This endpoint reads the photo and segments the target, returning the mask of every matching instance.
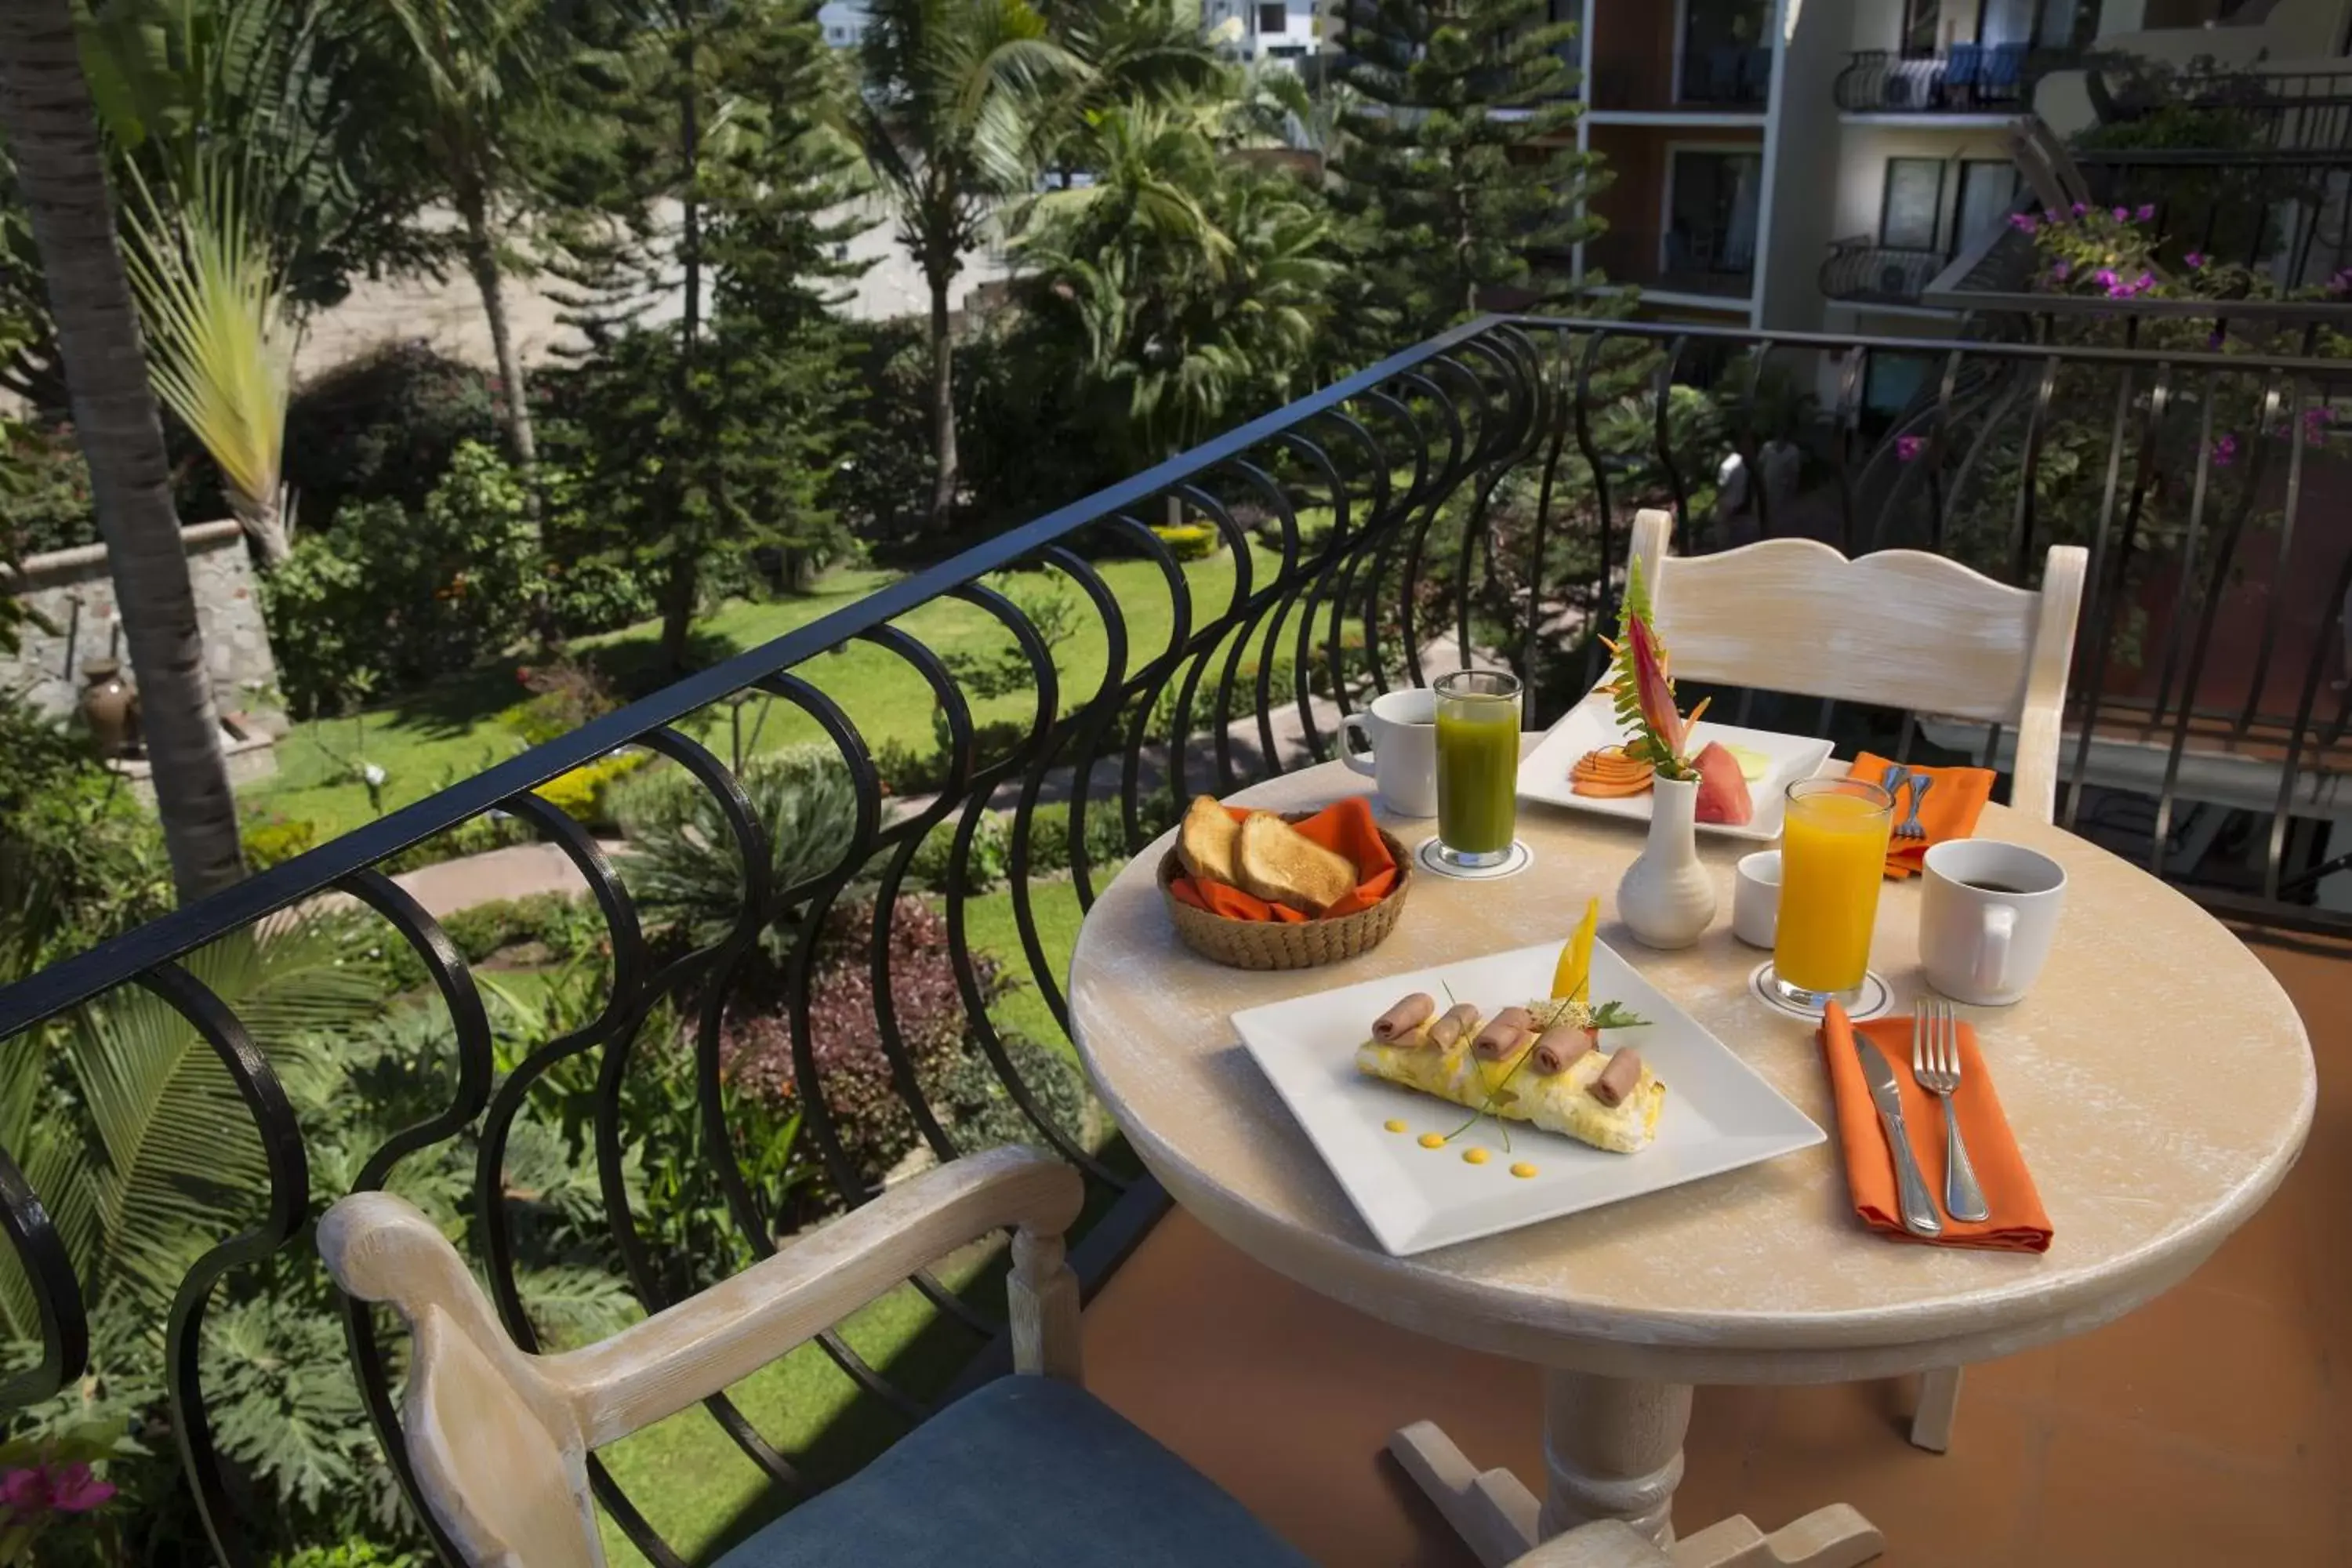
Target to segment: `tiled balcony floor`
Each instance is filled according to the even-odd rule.
[[[1697,1395],[1675,1518],[1685,1530],[1745,1512],[1769,1530],[1830,1500],[1855,1504],[1887,1533],[1889,1568],[1997,1564],[2297,1567],[2352,1563],[2352,1411],[2336,1381],[2352,1363],[2352,949],[2265,941],[2255,949],[2299,1003],[2319,1062],[2319,1110],[2305,1157],[2270,1205],[2186,1285],[2105,1330],[1969,1372],[1950,1454],[1914,1450],[1903,1437],[1914,1388],[1906,1382],[1772,1389],[1705,1388]],[[1087,1310],[1087,1378],[1094,1390],[1223,1485],[1284,1536],[1333,1568],[1468,1568],[1473,1562],[1382,1451],[1390,1430],[1423,1415],[1440,1420],[1477,1465],[1508,1464],[1540,1491],[1538,1378],[1521,1366],[1403,1333],[1308,1293],[1240,1256],[1179,1211],[1164,1221]],[[2227,1049],[2227,1022],[2216,1020],[2216,1052]]]

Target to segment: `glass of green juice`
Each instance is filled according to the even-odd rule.
[[[1512,848],[1516,824],[1516,780],[1519,761],[1521,682],[1508,672],[1464,669],[1443,676],[1435,682],[1438,820],[1438,856],[1448,864],[1466,869],[1488,868],[1507,862]]]

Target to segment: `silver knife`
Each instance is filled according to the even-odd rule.
[[[1881,1052],[1857,1033],[1853,1044],[1862,1072],[1881,1121],[1896,1173],[1902,1220],[1906,1229],[1917,1236],[1939,1236],[1943,1228],[1929,1188],[1917,1164],[1904,1124],[1902,1106],[1894,1069]]]

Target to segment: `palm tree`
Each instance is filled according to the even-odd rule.
[[[935,468],[929,521],[936,531],[950,523],[957,487],[958,463],[949,299],[965,254],[978,246],[993,204],[1028,192],[1045,148],[1042,134],[1050,92],[1087,75],[1076,55],[1051,38],[1045,16],[1026,0],[880,0],[870,12],[865,39],[866,90],[859,112],[859,130],[869,163],[895,212],[899,242],[919,260],[929,291],[930,393]]]
[[[1278,403],[1307,363],[1336,277],[1330,226],[1313,190],[1284,174],[1254,171],[1228,161],[1218,132],[1232,105],[1212,101],[1163,107],[1138,100],[1094,115],[1084,156],[1097,177],[1089,187],[1042,196],[1026,216],[1020,253],[1033,270],[1037,308],[1069,321],[1084,341],[1081,363],[1094,385],[1125,393],[1122,424],[1134,458],[1150,462],[1198,443],[1245,396]]]
[[[346,14],[363,42],[376,88],[392,95],[383,110],[393,123],[406,123],[460,221],[459,250],[482,300],[504,393],[504,418],[511,458],[526,470],[536,463],[536,447],[523,370],[503,297],[497,207],[511,181],[510,156],[518,119],[541,89],[549,9],[528,0],[345,0]]]
[[[151,337],[150,378],[158,395],[201,441],[219,468],[233,508],[270,569],[286,561],[291,546],[281,493],[281,458],[296,336],[279,267],[262,232],[248,192],[259,183],[225,152],[199,158],[168,212],[141,180],[142,205],[131,211],[130,268]]]
[[[173,496],[160,417],[148,381],[139,320],[119,250],[98,126],[80,62],[71,0],[11,0],[0,8],[0,132],[7,140],[44,272],[79,438],[90,469],[93,496],[142,703],[162,823],[179,894],[184,901],[243,876],[237,819]]]

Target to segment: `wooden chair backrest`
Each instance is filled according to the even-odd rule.
[[[1669,557],[1670,513],[1646,510],[1636,515],[1633,543],[1675,680],[1727,684],[2012,725],[2019,731],[2011,805],[2048,821],[2054,803],[2060,723],[2087,558],[2080,546],[2052,547],[2040,593],[2004,585],[1946,557],[1918,551],[1886,551],[1851,560],[1825,543],[1803,539],[1771,539],[1722,553],[1689,558]]]
[[[368,1193],[345,1197],[321,1219],[319,1242],[340,1285],[353,1296],[394,1303],[413,1331],[411,1367],[402,1414],[405,1447],[421,1489],[467,1563],[480,1568],[605,1568],[584,1464],[588,1447],[575,1399],[542,1373],[541,1360],[520,1351],[508,1336],[473,1275],[448,1240],[409,1204],[387,1194]]]

